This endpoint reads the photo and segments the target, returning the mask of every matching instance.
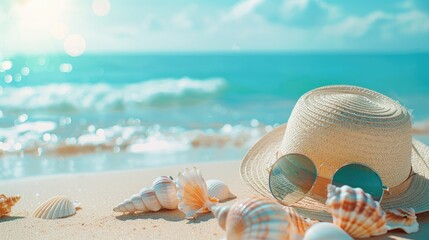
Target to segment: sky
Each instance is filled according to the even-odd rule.
[[[66,53],[72,56],[78,56],[84,53],[129,52],[145,52],[256,51],[385,51],[393,52],[414,51],[429,51],[429,0],[366,0],[354,1],[332,0],[203,0],[196,1],[184,0],[56,0],[2,0],[0,4],[0,54],[4,55],[42,53]]]

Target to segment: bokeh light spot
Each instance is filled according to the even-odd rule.
[[[8,84],[12,82],[13,79],[11,75],[10,74],[6,74],[8,75],[5,75],[4,80],[4,82]]]
[[[85,39],[80,35],[78,34],[72,34],[68,36],[67,37],[64,42],[64,49],[68,55],[75,57],[80,56],[85,51],[86,45]]]
[[[109,0],[94,0],[92,4],[92,9],[95,15],[99,16],[103,16],[107,15],[110,11],[111,6]]]
[[[71,72],[72,70],[73,69],[71,64],[67,63],[62,63],[64,64],[60,64],[59,69],[60,72],[67,73]]]
[[[9,70],[13,67],[13,63],[10,61],[3,61],[1,65],[2,70],[5,71]]]
[[[30,71],[30,68],[28,67],[24,67],[21,69],[21,73],[24,77],[25,76],[29,75]]]

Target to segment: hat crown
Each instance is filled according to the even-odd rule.
[[[320,171],[320,166],[328,166],[333,171],[349,163],[361,163],[370,167],[377,171],[381,177],[385,185],[392,187],[399,185],[408,177],[411,167],[411,153],[412,147],[411,120],[408,111],[398,103],[379,93],[363,88],[351,86],[329,86],[316,89],[305,94],[299,99],[291,114],[279,152],[283,154],[298,153],[305,155],[314,161],[321,177],[330,178],[332,173]]]

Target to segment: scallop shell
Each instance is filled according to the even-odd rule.
[[[335,225],[331,223],[325,222],[321,222],[315,224],[308,229],[305,234],[303,240],[353,240],[353,238],[349,235],[342,229]]]
[[[187,219],[191,219],[196,218],[198,213],[202,213],[209,212],[210,207],[218,203],[218,199],[208,196],[207,185],[205,181],[200,172],[200,170],[194,167],[191,170],[187,169],[179,173],[177,181],[177,196],[179,200],[178,209],[185,213]]]
[[[219,180],[207,180],[206,183],[207,183],[208,193],[210,197],[212,197],[216,198],[221,202],[231,199],[235,198],[237,197],[233,194],[231,192],[227,185],[223,182]]]
[[[8,197],[6,195],[2,194],[0,194],[0,217],[7,215],[11,212],[13,206],[19,201],[21,197],[19,195]]]
[[[287,206],[283,206],[282,208],[288,216],[290,220],[291,224],[293,224],[294,225],[296,229],[296,233],[301,236],[303,236],[307,230],[308,229],[313,225],[313,221],[312,223],[311,220],[307,220],[300,215],[294,208]]]
[[[161,209],[177,209],[178,203],[176,186],[173,180],[169,177],[165,176],[161,176],[154,180],[152,184],[152,188],[143,188],[138,194],[134,194],[131,198],[125,200],[114,208],[113,211],[118,212],[130,212],[128,213],[141,212],[158,211]]]
[[[413,208],[400,208],[402,209],[398,209],[390,210],[386,211],[386,218],[387,226],[388,230],[397,229],[399,229],[398,228],[403,230],[407,233],[413,233],[418,231],[419,230],[419,226],[415,212]]]
[[[211,207],[212,212],[218,220],[219,225],[226,231],[226,239],[230,240],[241,239],[302,239],[297,233],[297,230],[291,222],[290,215],[286,214],[286,213],[279,204],[269,199],[256,197],[243,200],[236,203],[231,206],[215,206]]]
[[[333,223],[344,230],[354,238],[363,238],[381,235],[387,232],[387,229],[385,219],[385,214],[382,210],[379,203],[373,200],[371,196],[359,188],[352,188],[348,186],[337,187],[329,184],[328,189],[328,197],[326,201],[326,205],[333,218]]]
[[[46,219],[53,219],[64,218],[75,214],[76,213],[76,209],[79,205],[77,201],[73,202],[68,198],[64,196],[56,196],[41,204],[35,211],[33,214],[34,217]]]

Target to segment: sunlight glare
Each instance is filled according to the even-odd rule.
[[[68,55],[75,57],[80,56],[85,51],[86,45],[85,39],[80,35],[78,34],[72,34],[68,36],[67,37],[64,42],[64,49]]]
[[[51,32],[52,36],[56,38],[57,39],[61,40],[65,38],[69,32],[68,26],[65,24],[61,22],[55,22],[52,27]]]
[[[92,9],[95,15],[100,16],[106,16],[110,11],[111,6],[109,0],[94,0],[92,4]]]

